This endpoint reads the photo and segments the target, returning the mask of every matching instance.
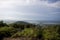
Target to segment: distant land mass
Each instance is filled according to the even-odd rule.
[[[29,23],[40,24],[60,24],[60,21],[52,21],[40,20],[25,20],[21,21],[20,19],[20,21],[16,20],[2,20],[6,23],[11,23],[18,22],[22,22],[20,23],[24,22],[27,23],[25,22]]]

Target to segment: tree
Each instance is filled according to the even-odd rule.
[[[2,21],[0,21],[0,27],[9,26],[7,24]]]

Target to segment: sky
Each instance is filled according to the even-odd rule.
[[[0,20],[54,20],[59,21],[60,19],[60,0],[0,0]]]

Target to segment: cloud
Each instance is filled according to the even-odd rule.
[[[39,19],[40,17],[41,19],[45,19],[45,18],[51,18],[51,16],[53,17],[52,19],[54,19],[54,17],[57,18],[57,16],[58,14],[57,14],[59,12],[60,13],[59,9],[60,10],[60,1],[59,0],[57,1],[57,0],[0,0],[0,19],[13,19],[16,20],[17,19],[17,20],[21,20],[21,19],[24,20],[24,19]],[[54,12],[55,12],[55,13]],[[56,15],[57,14],[57,15]],[[50,16],[49,16],[50,15]]]
[[[60,9],[60,1],[58,0],[44,0],[46,1],[42,0],[0,0],[0,8],[12,8],[12,9],[16,7],[17,6],[36,6],[34,5],[38,6],[43,7],[41,6],[46,7],[59,7]],[[57,2],[52,3],[48,3],[48,2],[52,1],[50,2],[55,1]]]
[[[47,1],[49,3],[54,3],[60,1],[60,0],[39,0],[42,1]]]
[[[30,6],[33,5],[31,6],[35,5],[42,6],[55,7],[60,7],[59,2],[60,4],[60,1],[54,0],[44,0],[46,1],[42,0],[0,0],[0,5],[1,7],[0,8],[4,7],[5,8],[9,8],[7,7],[11,8],[15,8],[14,7],[19,5],[22,6]],[[47,2],[51,2],[49,1],[53,2],[51,1],[56,1],[56,2],[51,4]]]
[[[42,7],[42,6],[45,7],[59,7],[60,9],[60,1],[57,1],[53,3],[49,3],[50,1],[53,2],[52,0],[47,0],[45,1],[41,0],[43,1],[39,0],[24,0],[26,1],[22,0],[22,3],[21,1],[20,3],[21,0],[18,1],[20,2],[17,2],[18,5],[23,6],[34,6],[34,5]]]

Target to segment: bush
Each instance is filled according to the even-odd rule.
[[[58,27],[52,26],[53,27],[48,27],[44,28],[43,33],[44,40],[57,40],[58,36],[58,31],[57,33]]]
[[[7,37],[8,37],[14,34],[16,30],[12,27],[1,27],[0,30],[0,36]]]
[[[11,37],[38,37],[40,34],[41,36],[41,34],[38,29],[34,28],[25,28],[22,32],[18,32]]]

